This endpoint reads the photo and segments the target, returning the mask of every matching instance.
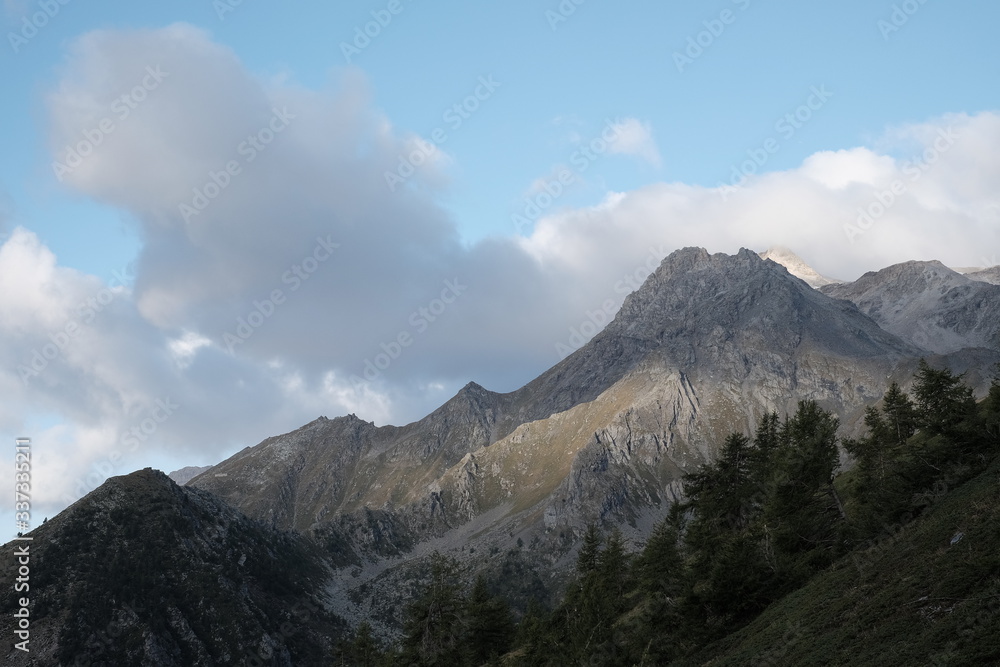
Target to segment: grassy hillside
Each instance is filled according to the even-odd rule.
[[[807,585],[775,603],[749,625],[676,665],[733,665],[921,665],[1000,665],[1000,460],[996,460],[984,473],[953,490],[940,489],[923,517],[903,527],[887,526],[875,546],[846,556],[828,570],[814,577]],[[964,534],[958,542],[951,544],[958,534]]]

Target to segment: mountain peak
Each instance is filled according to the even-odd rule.
[[[938,260],[903,262],[878,271],[868,272],[852,283],[824,287],[822,291],[830,296],[851,301],[884,329],[928,351],[940,354],[946,354],[973,347],[995,348],[1000,340],[1000,317],[992,305],[1000,301],[1000,287],[985,281],[978,281],[952,270]]]
[[[758,255],[764,260],[770,260],[785,267],[791,274],[801,279],[814,288],[818,288],[825,285],[834,284],[841,282],[823,276],[816,271],[800,257],[788,248],[781,246],[773,246]]]
[[[891,284],[907,293],[913,293],[934,288],[948,288],[968,285],[973,282],[970,278],[948,267],[938,260],[911,260],[887,267],[878,271],[867,272],[853,284],[857,286],[865,286],[873,284]]]

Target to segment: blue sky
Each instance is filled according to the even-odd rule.
[[[443,126],[442,114],[471,91],[480,75],[493,74],[502,88],[443,145],[454,159],[451,188],[440,195],[467,240],[511,233],[510,217],[531,181],[573,152],[569,133],[596,133],[606,118],[633,116],[650,122],[663,158],[661,169],[624,160],[607,161],[591,188],[580,188],[568,202],[585,205],[599,200],[607,189],[625,191],[659,180],[711,186],[729,179],[732,166],[772,134],[775,121],[804,102],[812,85],[826,85],[834,96],[829,106],[766,164],[768,170],[792,168],[813,152],[866,144],[890,125],[922,121],[950,111],[995,109],[1000,49],[990,32],[1000,9],[988,2],[926,2],[895,32],[884,27],[901,3],[850,1],[832,4],[751,1],[699,3],[613,3],[588,0],[562,21],[551,18],[558,2],[435,3],[401,0],[402,11],[350,62],[368,78],[374,102],[399,127],[422,135]],[[132,259],[139,243],[118,211],[60,190],[50,176],[43,98],[56,82],[70,41],[89,30],[158,27],[182,20],[207,29],[215,41],[232,47],[251,71],[262,76],[284,76],[305,87],[326,88],[348,64],[341,45],[389,4],[376,2],[284,4],[246,1],[232,8],[205,1],[159,4],[112,2],[61,5],[57,14],[16,55],[9,43],[0,64],[5,87],[2,178],[16,220],[38,232],[65,264],[102,275]],[[735,18],[695,61],[679,73],[673,58],[727,9]],[[38,3],[7,2],[6,31],[20,32],[24,18],[40,11]]]
[[[6,407],[0,414],[0,432],[40,436],[63,461],[44,472],[52,511],[77,487],[81,472],[214,463],[235,450],[315,417],[353,412],[381,424],[417,419],[471,379],[497,391],[511,391],[557,361],[577,330],[610,302],[609,317],[623,300],[622,276],[648,274],[657,259],[686,244],[727,252],[787,244],[823,273],[844,279],[906,259],[939,259],[957,267],[997,264],[1000,42],[994,37],[1000,7],[984,1],[792,3],[743,0],[702,3],[580,2],[431,3],[412,0],[342,3],[202,2],[148,3],[5,0],[0,66],[4,95],[0,140],[0,279],[11,292],[0,305]],[[125,435],[166,397],[184,395],[188,404],[109,466]],[[114,132],[60,182],[52,167],[103,120],[112,119]],[[186,220],[181,205],[233,158],[238,166],[218,199]],[[242,139],[267,129],[277,108],[290,116],[252,163],[238,148]],[[36,375],[23,373],[26,362],[71,323],[81,328]],[[234,331],[277,289],[283,300],[233,345]],[[415,155],[428,158],[397,188],[387,187],[385,176]],[[858,221],[897,180],[902,192],[863,229]],[[402,336],[413,339],[376,374],[363,372]],[[112,101],[144,84],[127,119]],[[311,262],[316,270],[297,286],[283,276]],[[98,295],[106,298],[88,319],[85,303]]]

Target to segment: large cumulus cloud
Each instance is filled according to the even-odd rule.
[[[555,210],[537,221],[528,234],[463,244],[456,222],[435,201],[448,183],[449,156],[437,155],[402,186],[390,191],[384,176],[424,139],[397,127],[374,107],[364,76],[357,70],[331,71],[329,85],[317,90],[250,72],[233,52],[193,26],[176,25],[158,30],[94,32],[79,38],[70,49],[60,83],[47,98],[54,176],[67,188],[124,211],[142,238],[142,252],[114,285],[63,266],[30,231],[16,228],[0,250],[0,328],[5,402],[0,417],[11,431],[27,425],[25,414],[50,415],[42,434],[51,444],[42,500],[55,507],[88,475],[124,472],[145,461],[204,462],[315,417],[353,412],[382,424],[418,418],[470,379],[497,390],[511,390],[547,367],[613,311],[666,253],[689,244],[725,252],[782,244],[795,250],[824,274],[847,279],[901,260],[937,258],[957,266],[996,263],[1000,124],[997,114],[956,115],[888,129],[877,145],[818,152],[795,169],[752,177],[738,188],[656,183],[632,192],[610,193],[592,208]],[[631,119],[632,143],[617,150],[659,162],[651,124]],[[26,373],[37,353],[43,353],[44,368]],[[179,406],[163,419],[165,399]]]

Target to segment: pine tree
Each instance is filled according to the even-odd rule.
[[[898,384],[893,382],[884,396],[881,408],[867,407],[864,422],[869,432],[862,438],[844,440],[844,447],[856,460],[855,484],[854,493],[858,503],[853,530],[858,537],[867,538],[878,532],[885,523],[894,523],[905,510],[911,493],[904,481],[912,457],[919,452],[919,448],[909,442],[916,430],[919,419],[915,406],[907,394],[901,390]]]
[[[994,447],[1000,445],[1000,363],[998,363],[995,368],[988,397],[984,403],[985,413],[984,419],[986,431],[990,441]]]
[[[886,428],[883,434],[893,448],[903,448],[916,430],[919,422],[918,415],[914,403],[896,382],[892,382],[883,399],[882,407]]]
[[[715,463],[703,466],[699,471],[684,477],[684,489],[690,503],[696,503],[698,508],[699,529],[706,528],[715,535],[728,530],[738,530],[746,527],[752,515],[754,491],[751,473],[753,462],[750,441],[744,434],[733,433],[726,440]]]
[[[769,464],[774,455],[781,447],[784,435],[782,423],[777,412],[768,412],[759,420],[753,441],[754,448],[752,454],[752,458],[754,465],[754,471],[760,479],[765,478],[769,470]]]
[[[518,625],[514,644],[523,655],[525,659],[519,664],[534,665],[550,664],[553,651],[558,647],[561,642],[565,642],[565,637],[559,634],[560,627],[554,627],[553,615],[541,607],[537,600],[531,598],[524,616]]]
[[[383,658],[381,650],[370,625],[367,621],[363,621],[355,631],[352,639],[348,644],[345,657],[345,663],[359,667],[375,667],[381,663]]]
[[[836,417],[820,408],[814,401],[800,401],[796,414],[785,422],[782,448],[775,454],[774,469],[764,512],[765,551],[771,555],[777,574],[791,586],[796,586],[818,569],[828,564],[839,551],[839,526],[841,506],[833,487],[833,475],[839,459],[836,433],[839,423]]]
[[[505,600],[490,593],[484,576],[480,574],[477,578],[466,604],[466,615],[468,620],[467,637],[467,649],[473,665],[481,665],[508,652],[512,644],[515,629],[509,606]]]
[[[616,531],[609,537],[605,549],[601,549],[603,539],[596,525],[590,524],[585,534],[577,560],[577,579],[570,585],[565,598],[555,615],[560,619],[564,645],[573,649],[560,657],[572,665],[591,656],[595,650],[605,657],[615,655],[620,651],[614,640],[613,626],[617,617],[624,610],[623,599],[628,583],[628,562],[620,534]]]
[[[637,657],[632,664],[666,664],[676,657],[676,647],[673,635],[680,629],[682,621],[678,611],[685,588],[685,573],[681,545],[684,520],[684,512],[682,504],[676,503],[671,506],[668,516],[656,526],[637,561],[637,576],[644,599],[640,604],[640,617],[634,632]]]
[[[597,570],[598,566],[598,557],[603,539],[600,532],[595,523],[590,523],[587,527],[580,550],[578,554],[576,569],[579,575],[584,576]]]
[[[431,557],[431,568],[430,579],[423,592],[410,603],[406,616],[403,655],[408,664],[431,665],[464,665],[463,644],[466,628],[465,607],[457,564],[454,560],[435,552]]]
[[[661,594],[671,598],[677,597],[681,593],[683,572],[683,559],[679,548],[683,517],[682,505],[676,503],[671,506],[670,514],[655,527],[638,560],[639,577],[642,588],[649,594]]]
[[[915,378],[914,391],[919,418],[919,425],[932,435],[944,435],[950,437],[960,436],[958,426],[975,414],[976,407],[972,389],[963,383],[963,375],[954,375],[947,369],[933,369],[922,359]]]

